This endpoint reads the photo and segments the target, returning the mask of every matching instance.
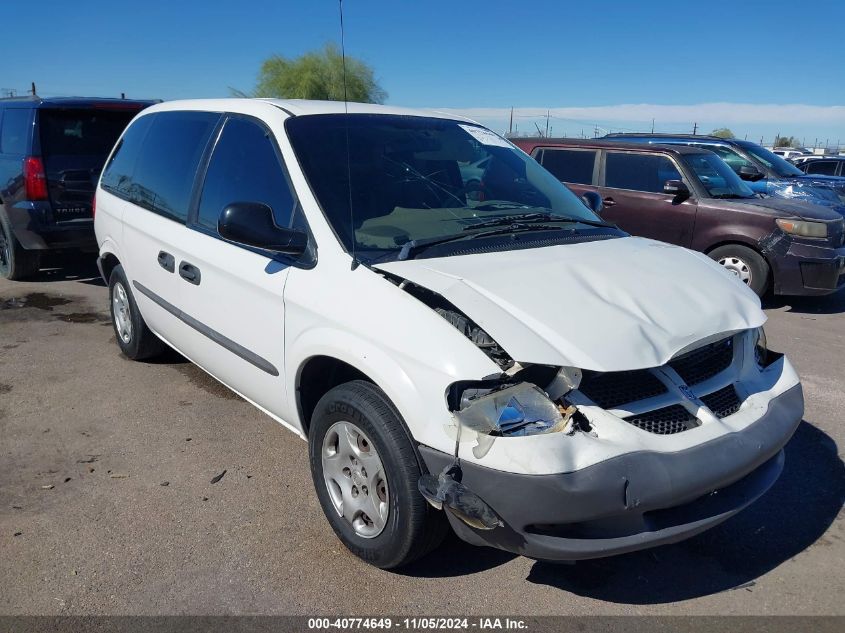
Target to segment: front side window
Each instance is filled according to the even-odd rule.
[[[452,120],[415,116],[364,114],[329,114],[292,117],[285,122],[286,130],[301,167],[325,215],[344,247],[364,260],[404,258],[425,244],[427,256],[434,252],[448,254],[449,246],[435,250],[433,244],[472,239],[498,251],[523,247],[506,237],[493,244],[489,242],[519,223],[514,231],[545,230],[563,236],[605,225],[575,195],[535,161],[506,140],[477,125]]]
[[[715,198],[749,198],[754,197],[754,193],[725,162],[710,152],[698,154],[687,154],[683,156],[683,160],[706,190],[709,196]]]
[[[768,150],[754,143],[744,141],[739,143],[742,148],[749,154],[768,168],[775,172],[780,177],[801,176],[802,172],[794,165],[790,163],[783,158],[774,154]]]
[[[178,221],[186,221],[193,186],[199,163],[211,135],[221,115],[216,113],[200,112],[161,112],[149,116],[153,118],[135,165],[129,195],[131,201],[153,212]]]
[[[28,137],[31,127],[31,110],[27,109],[18,109],[6,108],[2,114],[2,120],[0,120],[0,152],[13,155],[23,155],[27,153]]]
[[[831,176],[835,175],[837,163],[833,161],[812,161],[807,165],[806,173],[810,174],[831,175]]]
[[[682,180],[682,176],[675,165],[669,158],[660,155],[616,152],[608,152],[606,157],[605,170],[605,187],[623,189],[654,193],[663,193],[664,184],[668,180]]]
[[[226,123],[212,155],[203,185],[197,221],[201,226],[215,230],[221,213],[227,205],[237,202],[259,202],[268,205],[272,210],[276,224],[281,227],[290,227],[294,205],[294,197],[268,131],[255,122],[241,118],[230,118]]]
[[[545,148],[541,157],[541,164],[558,179],[563,182],[590,185],[593,181],[593,175],[596,156],[598,152],[594,150],[578,150]]]

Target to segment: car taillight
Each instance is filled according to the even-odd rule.
[[[31,201],[46,200],[48,197],[48,193],[46,176],[42,160],[38,157],[30,157],[24,158],[23,168],[26,199]]]

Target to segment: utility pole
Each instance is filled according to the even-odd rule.
[[[510,113],[509,131],[509,135],[512,134],[513,130],[513,111],[514,109],[512,105]]]
[[[550,110],[547,110],[546,125],[546,130],[545,135],[548,139],[549,135]]]
[[[536,121],[535,120],[534,124],[537,130],[538,134],[538,136],[542,138],[543,137],[543,133]]]
[[[34,81],[32,82],[31,83],[31,92],[32,96],[36,96],[36,86]]]
[[[655,124],[655,120],[653,117],[652,122],[651,131],[652,135],[654,132]]]
[[[121,99],[125,99],[126,97],[125,98],[125,93],[121,92]]]
[[[696,135],[697,131],[697,122],[694,122],[693,136],[694,135]]]

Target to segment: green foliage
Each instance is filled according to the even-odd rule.
[[[778,135],[775,138],[773,145],[774,148],[781,147],[800,147],[801,145],[800,140],[792,136],[787,137]]]
[[[735,137],[734,133],[728,128],[722,127],[724,128],[719,128],[712,131],[711,134],[713,136],[726,139],[734,139]]]
[[[235,90],[231,91],[238,96],[329,100],[344,101],[343,70],[342,54],[334,44],[328,44],[320,51],[313,51],[293,59],[275,55],[265,60],[262,64],[258,77],[258,83],[250,96]],[[346,96],[349,101],[371,103],[382,103],[388,95],[376,80],[372,68],[363,61],[346,56]]]

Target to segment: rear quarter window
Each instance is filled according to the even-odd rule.
[[[103,179],[103,186],[108,189],[112,187],[121,195],[139,206],[174,220],[186,222],[198,167],[212,133],[221,115],[217,113],[201,112],[163,112],[144,116],[130,128],[107,166]],[[148,118],[143,138],[133,136],[135,125]]]
[[[0,118],[0,153],[16,155],[23,155],[28,153],[28,143],[31,130],[32,109],[6,108]]]
[[[538,158],[542,165],[560,181],[579,184],[592,184],[594,168],[597,150],[579,150],[544,148]]]

